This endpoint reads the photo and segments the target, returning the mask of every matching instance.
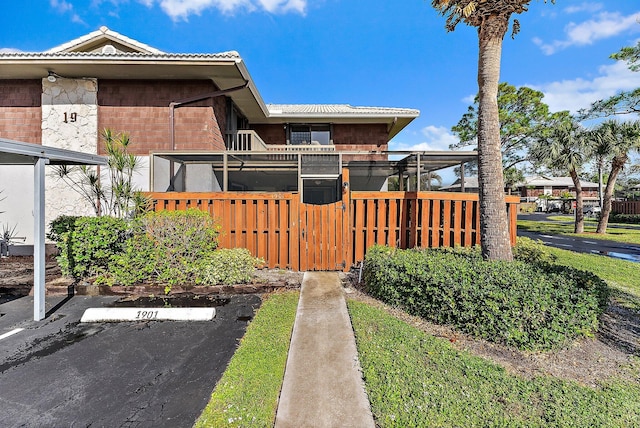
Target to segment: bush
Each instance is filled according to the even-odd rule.
[[[517,237],[517,243],[513,250],[514,258],[517,260],[530,263],[555,263],[558,257],[548,251],[547,247],[539,240],[535,240],[525,237]]]
[[[579,336],[588,336],[596,330],[599,316],[606,307],[609,291],[604,281],[590,273],[549,263],[542,250],[520,248],[519,255],[523,259],[512,262],[484,261],[478,250],[461,249],[399,250],[377,246],[369,249],[365,259],[364,276],[367,292],[392,305],[402,307],[410,313],[440,324],[451,325],[469,334],[524,349],[551,349]],[[535,245],[527,242],[525,246],[531,247]]]
[[[96,283],[105,283],[109,285],[118,284],[128,286],[143,282],[152,278],[159,276],[158,262],[159,254],[155,247],[153,240],[144,233],[134,233],[126,242],[122,253],[115,255],[107,272],[97,278]]]
[[[110,217],[80,217],[74,221],[59,222],[57,230],[62,230],[68,226],[70,230],[59,235],[57,244],[60,250],[58,261],[63,274],[79,278],[94,276],[106,272],[114,256],[122,252],[126,241],[127,225],[126,221]]]
[[[167,292],[172,285],[180,283],[196,283],[198,269],[204,260],[208,260],[216,248],[219,228],[208,213],[194,209],[183,211],[165,211],[148,213],[137,220],[132,237],[127,240],[122,252],[115,257],[109,273],[99,278],[99,282],[128,285],[149,280],[159,281],[168,285]]]
[[[50,222],[49,227],[50,231],[46,235],[47,238],[57,243],[62,240],[62,235],[66,233],[70,232],[75,229],[75,224],[78,219],[82,217],[76,216],[61,215],[56,218]]]
[[[235,249],[219,249],[213,252],[209,257],[201,266],[198,272],[197,282],[201,284],[213,285],[218,284],[222,284],[229,285],[249,282],[253,278],[253,273],[256,267],[265,261],[253,257],[248,249],[238,248]]]
[[[624,214],[612,212],[609,216],[609,222],[613,223],[636,224],[640,224],[640,214]]]

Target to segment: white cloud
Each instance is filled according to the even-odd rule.
[[[570,14],[582,12],[587,12],[592,13],[602,9],[604,4],[600,3],[595,3],[585,2],[579,5],[568,6],[564,10],[565,12]]]
[[[296,12],[304,15],[306,11],[307,0],[137,0],[141,3],[149,7],[156,3],[159,3],[161,9],[174,20],[187,20],[190,15],[200,15],[204,10],[211,9],[217,9],[226,14],[231,14],[241,9],[251,12],[259,10],[263,10],[270,13],[279,13]]]
[[[549,55],[553,54],[560,50],[565,49],[571,46],[581,46],[590,45],[598,40],[612,37],[625,32],[636,32],[640,31],[640,11],[628,16],[624,16],[619,13],[602,12],[596,18],[577,24],[573,22],[569,23],[565,28],[566,40],[555,40],[549,43],[545,43],[542,39],[536,37],[532,41],[540,47],[544,54]]]
[[[474,94],[466,96],[461,101],[467,105],[471,105],[474,104],[476,95]]]
[[[58,11],[60,13],[64,13],[69,12],[73,10],[73,4],[69,3],[64,0],[50,0],[50,3],[51,7]]]
[[[458,138],[451,134],[447,128],[430,125],[422,129],[421,131],[426,140],[416,144],[404,143],[396,143],[392,141],[390,145],[390,150],[415,151],[438,151],[449,150],[449,146],[458,142]]]
[[[551,82],[540,85],[524,85],[545,93],[544,101],[553,112],[567,110],[575,113],[580,109],[589,107],[592,102],[610,97],[621,91],[633,90],[640,87],[640,73],[630,71],[624,62],[617,62],[613,65],[600,66],[598,76],[590,80],[581,78]]]
[[[4,54],[5,53],[17,53],[22,52],[21,50],[13,48],[0,48],[0,53]]]
[[[73,4],[68,2],[64,0],[50,0],[50,6],[54,9],[61,14],[70,14],[72,22],[82,24],[84,24],[84,22],[78,14],[74,12],[74,8]]]

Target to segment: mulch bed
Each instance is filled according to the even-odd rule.
[[[268,293],[280,290],[300,288],[303,273],[276,269],[260,269],[255,271],[255,278],[253,282],[248,284],[205,286],[188,285],[172,286],[169,295],[190,293],[188,294],[199,295],[222,294],[226,295],[245,294],[259,294]],[[163,284],[147,284],[132,286],[119,286],[95,285],[88,281],[78,282],[63,276],[54,258],[48,258],[46,265],[46,294],[51,296],[58,295],[105,295],[136,296],[165,295],[165,288]],[[0,303],[24,296],[33,294],[33,257],[16,257],[0,258]]]

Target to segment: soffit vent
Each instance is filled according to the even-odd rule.
[[[103,47],[101,51],[104,54],[114,54],[117,52],[116,49],[113,45],[109,44],[104,46]]]

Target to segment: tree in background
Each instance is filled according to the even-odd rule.
[[[579,113],[581,119],[590,119],[602,117],[607,117],[615,115],[640,114],[640,87],[630,91],[623,91],[605,100],[600,100],[593,103],[590,108],[581,110]],[[611,55],[610,58],[620,61],[626,61],[629,69],[635,72],[640,71],[640,41],[636,46],[623,48],[618,52]]]
[[[640,122],[619,122],[611,120],[603,123],[596,130],[601,134],[601,138],[608,140],[609,153],[605,156],[609,158],[610,169],[603,197],[603,204],[601,213],[596,232],[602,234],[606,233],[608,222],[608,218],[611,211],[611,204],[613,197],[617,178],[628,162],[631,151],[640,151]]]
[[[585,132],[575,120],[565,118],[557,122],[546,135],[540,137],[536,143],[531,147],[530,154],[531,158],[553,171],[563,174],[567,173],[571,176],[576,192],[576,211],[574,233],[584,233],[583,197],[580,176],[584,164],[588,162],[589,154]]]
[[[607,164],[608,158],[613,149],[612,144],[612,140],[608,132],[603,132],[602,127],[588,131],[586,135],[594,161],[597,172],[598,191],[599,199],[599,206],[602,210],[604,202],[603,200],[604,194],[603,188],[604,174],[604,170]]]
[[[528,160],[528,149],[535,141],[556,120],[561,116],[567,116],[569,112],[549,113],[549,107],[542,101],[545,94],[527,87],[517,88],[505,82],[499,84],[497,100],[499,113],[500,135],[500,142],[505,180],[507,179],[507,172],[516,168],[521,171],[523,170],[518,165]],[[460,142],[449,147],[454,150],[465,147],[476,147],[478,132],[478,113],[479,95],[475,96],[474,102],[456,125],[452,128],[452,132],[459,138]],[[474,174],[476,171],[468,171]],[[508,173],[513,176],[513,172]]]
[[[514,190],[516,190],[519,183],[523,183],[525,178],[523,171],[514,167],[504,170],[504,177],[505,187],[509,195]]]
[[[502,43],[509,26],[512,15],[525,12],[531,0],[432,0],[432,6],[446,18],[446,29],[452,32],[461,21],[478,29],[479,50],[478,71],[478,120],[477,131],[478,153],[478,172],[480,207],[480,227],[482,254],[485,259],[496,260],[512,260],[508,221],[506,209],[500,135],[500,120],[497,100],[499,83]],[[512,36],[519,31],[519,21],[513,20]]]
[[[442,186],[442,177],[438,173],[434,172],[421,174],[420,183],[420,187],[421,191],[427,191],[428,189],[435,190]],[[400,186],[399,181],[397,176],[393,176],[388,178],[388,191],[400,191]],[[417,188],[415,176],[410,176],[406,183],[405,181],[403,190],[407,190],[407,188],[413,189]]]

